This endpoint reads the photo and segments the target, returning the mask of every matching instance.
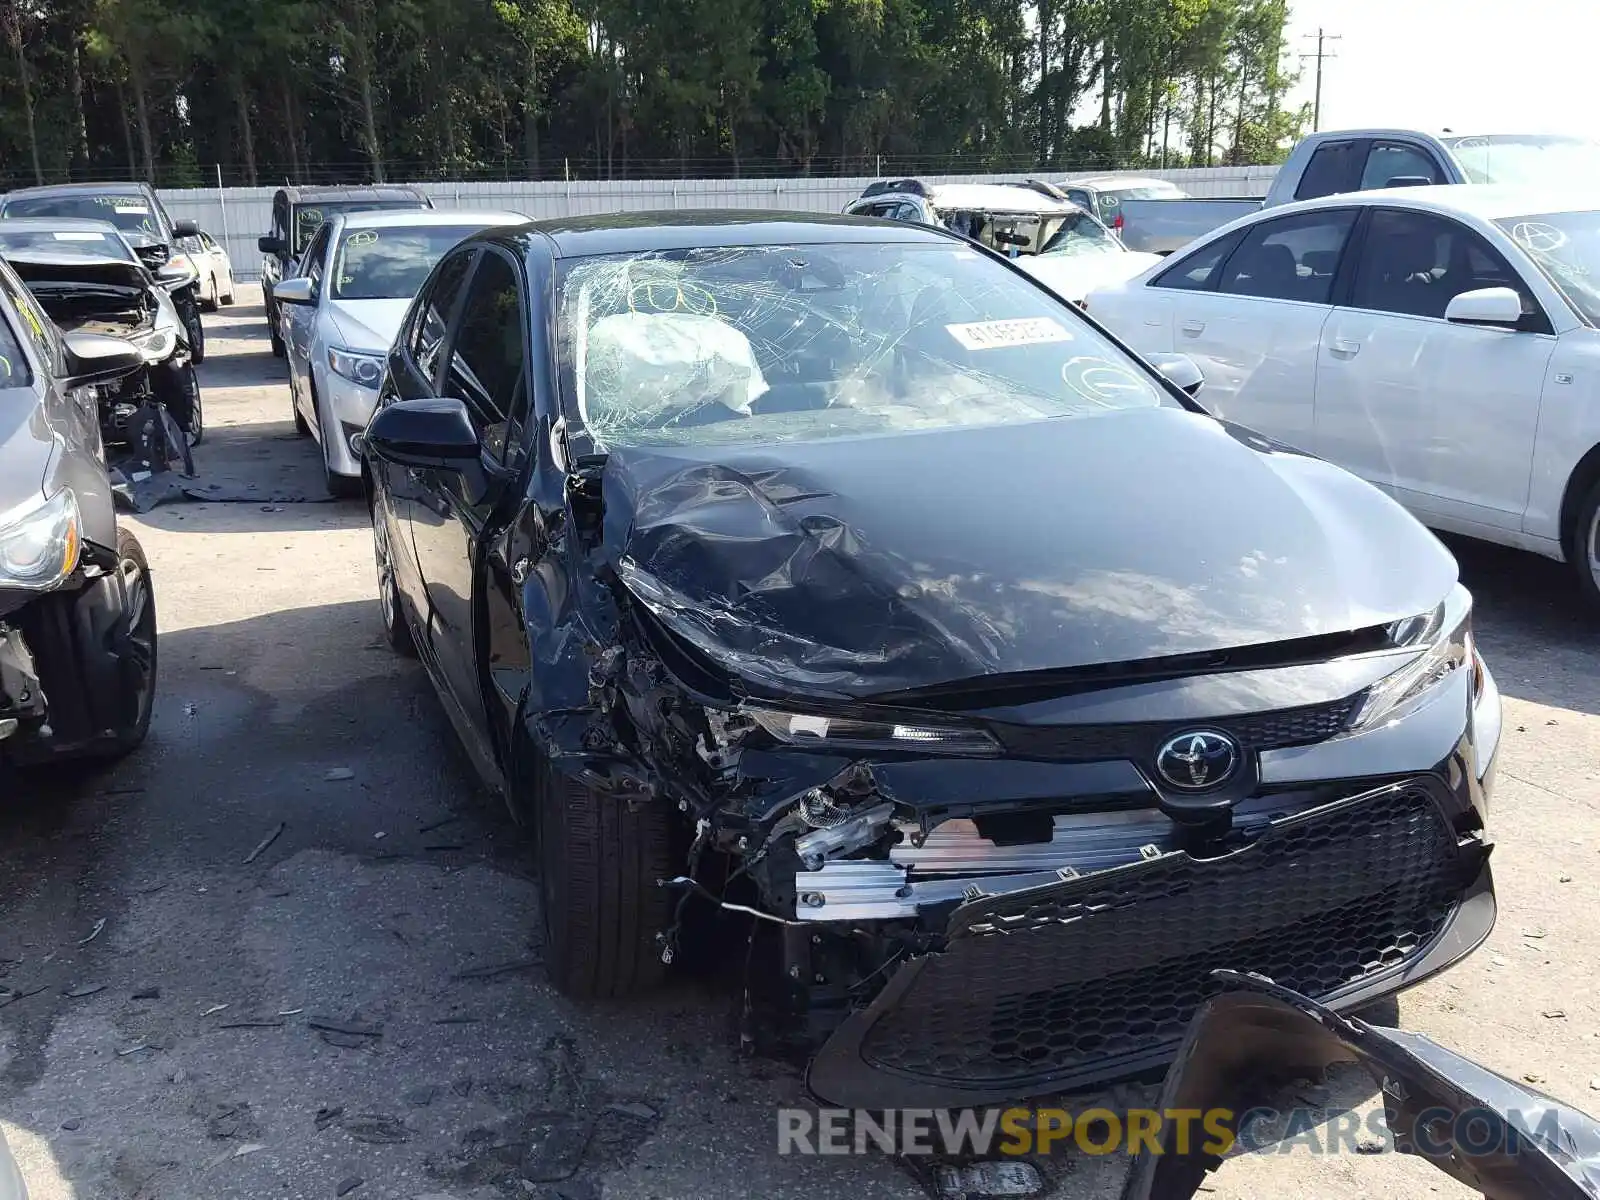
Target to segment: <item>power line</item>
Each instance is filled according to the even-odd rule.
[[[1315,38],[1317,45],[1316,52],[1299,55],[1302,62],[1310,58],[1316,60],[1313,120],[1313,133],[1320,129],[1320,115],[1322,88],[1323,62],[1328,58],[1336,58],[1338,54],[1325,49],[1325,43],[1342,40],[1342,35],[1334,35],[1326,34],[1323,28],[1319,27],[1316,33],[1304,35],[1307,39]]]

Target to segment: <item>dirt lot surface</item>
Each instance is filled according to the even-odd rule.
[[[133,521],[154,566],[161,626],[161,692],[150,742],[128,762],[82,786],[23,792],[7,780],[0,820],[0,984],[0,1119],[37,1200],[489,1197],[912,1197],[924,1194],[905,1167],[882,1157],[780,1158],[774,1108],[803,1101],[801,1081],[790,1067],[737,1054],[733,995],[687,983],[646,1004],[582,1009],[554,996],[538,968],[537,888],[522,838],[471,781],[420,667],[394,658],[380,640],[368,523],[362,506],[325,499],[314,444],[293,434],[282,362],[270,357],[256,289],[241,288],[240,304],[208,318],[212,358],[201,368],[209,424],[198,483],[226,502],[166,504]],[[1506,696],[1507,729],[1491,823],[1502,915],[1491,943],[1455,971],[1401,998],[1400,1021],[1579,1106],[1600,1111],[1600,931],[1591,915],[1600,909],[1600,625],[1585,618],[1561,567],[1518,555],[1463,546],[1463,573],[1478,595],[1480,642]],[[1390,1153],[1345,1153],[1313,1163],[1305,1146],[1231,1161],[1211,1182],[1213,1197],[1467,1195],[1443,1176]],[[1115,1196],[1124,1161],[1071,1155],[1044,1163],[1054,1197]],[[1308,1098],[1318,1103],[1369,1105],[1362,1090],[1330,1084]]]

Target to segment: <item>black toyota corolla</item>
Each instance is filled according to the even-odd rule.
[[[533,224],[474,235],[441,260],[412,306],[389,360],[379,407],[358,445],[365,456],[384,622],[396,649],[417,651],[480,772],[539,833],[547,969],[575,997],[618,996],[656,983],[713,906],[765,1018],[815,1044],[811,1088],[832,1104],[961,1106],[1037,1095],[1135,1073],[1170,1059],[1218,967],[1258,972],[1340,1008],[1358,1007],[1437,972],[1480,944],[1495,917],[1484,820],[1500,726],[1500,699],[1471,639],[1471,601],[1445,548],[1388,497],[1334,466],[1211,417],[1181,387],[1183,363],[1155,370],[1001,258],[941,230],[851,218],[721,212],[618,215]]]

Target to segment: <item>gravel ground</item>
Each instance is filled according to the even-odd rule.
[[[419,667],[395,659],[381,643],[365,510],[324,499],[314,443],[293,435],[282,363],[270,357],[256,288],[243,287],[239,304],[207,319],[212,358],[201,368],[209,427],[197,483],[224,502],[167,504],[132,522],[154,565],[161,622],[161,694],[148,746],[88,784],[23,794],[10,782],[0,821],[0,983],[25,996],[0,1007],[0,1120],[37,1200],[498,1197],[911,1197],[923,1194],[907,1170],[883,1158],[780,1158],[773,1109],[804,1094],[792,1068],[736,1054],[731,995],[688,982],[647,1003],[579,1008],[554,996],[537,968],[537,889],[522,838],[472,781]],[[1595,975],[1600,933],[1582,914],[1600,903],[1600,692],[1595,635],[1560,567],[1522,556],[1464,545],[1463,573],[1480,598],[1480,641],[1506,695],[1507,729],[1492,823],[1502,917],[1490,944],[1454,971],[1401,998],[1400,1021],[1579,1106],[1600,1110],[1600,1032]],[[1471,1195],[1422,1165],[1391,1154],[1344,1154],[1312,1164],[1304,1148],[1241,1157],[1210,1181],[1216,1197]],[[1056,1197],[1115,1196],[1124,1164],[1115,1157],[1055,1156],[1044,1166]],[[1333,1107],[1370,1105],[1370,1092],[1336,1079],[1312,1097]]]

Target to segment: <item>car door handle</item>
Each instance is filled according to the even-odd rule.
[[[1203,333],[1205,327],[1205,323],[1200,321],[1187,321],[1182,324],[1180,328],[1182,333],[1187,336],[1194,337],[1198,336]]]
[[[1342,359],[1352,359],[1358,354],[1361,347],[1359,342],[1346,339],[1334,339],[1329,346],[1329,352],[1334,357]]]

